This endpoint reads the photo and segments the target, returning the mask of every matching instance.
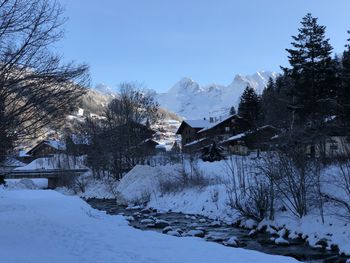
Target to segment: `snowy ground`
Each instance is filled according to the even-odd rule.
[[[272,256],[258,252],[235,248],[228,248],[214,243],[210,243],[198,238],[180,238],[164,235],[158,233],[138,230],[131,228],[122,216],[111,216],[93,209],[86,203],[76,196],[67,196],[52,190],[8,190],[0,189],[0,254],[1,262],[12,263],[38,263],[45,262],[60,263],[67,262],[71,263],[106,262],[110,263],[175,262],[228,262],[245,263],[256,262],[297,262],[289,257]]]
[[[207,163],[199,161],[198,166],[206,177],[213,181],[209,185],[200,187],[191,187],[163,193],[161,190],[162,181],[173,181],[173,185],[177,183],[179,166],[160,166],[156,167],[142,166],[137,166],[122,179],[117,188],[118,195],[118,199],[127,204],[132,205],[139,203],[147,203],[148,206],[161,210],[203,215],[211,218],[215,218],[229,222],[236,220],[240,215],[228,205],[229,201],[226,184],[224,182],[228,175],[226,171],[225,164],[221,162]],[[345,220],[334,215],[334,208],[332,204],[325,204],[325,224],[321,222],[320,215],[318,209],[311,210],[308,215],[301,219],[298,218],[289,212],[277,211],[274,221],[264,221],[260,223],[259,227],[271,225],[279,229],[286,228],[289,234],[289,238],[296,238],[299,234],[303,236],[310,245],[315,246],[319,240],[326,240],[330,250],[333,245],[338,245],[340,251],[350,256],[350,229],[349,224]],[[329,191],[337,192],[338,190],[327,186]],[[247,221],[251,226],[253,222]],[[334,169],[330,169],[334,175]]]

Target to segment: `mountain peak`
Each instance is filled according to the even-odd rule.
[[[265,88],[270,77],[275,78],[278,74],[267,71],[258,71],[251,75],[236,74],[231,84],[227,85],[213,84],[201,86],[195,81],[188,77],[183,78],[174,85],[167,93],[159,94],[158,99],[162,107],[166,108],[188,119],[201,119],[204,117],[208,117],[209,112],[229,112],[229,109],[233,106],[237,107],[241,95],[246,87],[250,86],[256,90],[259,94]]]
[[[108,85],[103,83],[98,83],[100,84],[96,84],[96,87],[95,85],[94,90],[100,93],[108,95],[111,95],[116,93],[111,86]]]

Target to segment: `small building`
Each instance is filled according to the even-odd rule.
[[[155,154],[159,145],[160,144],[156,141],[152,139],[147,139],[143,141],[138,145],[138,151],[140,151],[144,156],[148,156],[153,155]]]
[[[54,154],[60,154],[65,152],[66,150],[66,144],[60,141],[56,140],[43,140],[30,150],[27,152],[27,156],[28,155],[35,159],[43,157],[48,157],[53,155]]]
[[[335,161],[333,160],[347,158],[350,156],[350,135],[349,128],[344,126],[340,123],[335,118],[331,118],[331,119],[319,126],[306,128],[300,132],[301,134],[293,135],[296,139],[300,138],[298,143],[304,146],[307,156],[314,158],[321,158],[325,161],[326,160]]]
[[[211,125],[211,123],[205,119],[201,120],[184,120],[181,124],[176,133],[176,134],[181,135],[181,141],[182,149],[184,149],[185,145],[193,142],[199,139],[200,139],[197,133],[201,130]]]
[[[341,158],[349,155],[350,153],[350,139],[348,136],[342,135],[328,135],[330,136],[326,136],[323,140],[319,140],[319,142],[314,144],[310,144],[306,146],[306,152],[308,156],[313,157],[321,157],[321,156],[327,159]]]
[[[204,147],[213,143],[214,142],[218,143],[234,135],[249,130],[249,123],[237,114],[231,115],[225,118],[218,119],[210,118],[208,122],[208,120],[187,120],[183,121],[176,133],[181,135],[182,141],[181,141],[183,152],[194,152],[198,151]]]
[[[243,118],[236,114],[235,115],[231,115],[216,122],[210,122],[209,126],[204,128],[197,133],[200,138],[207,138],[212,140],[213,141],[219,142],[228,138],[232,136],[233,135],[241,133],[246,131],[249,130],[250,126],[248,122]]]

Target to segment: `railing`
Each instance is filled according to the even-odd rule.
[[[79,175],[84,173],[88,171],[88,169],[84,168],[86,169],[52,169],[44,170],[46,169],[38,170],[13,170],[8,172],[1,175],[2,176],[7,179],[31,178],[56,178],[61,176],[62,175]]]

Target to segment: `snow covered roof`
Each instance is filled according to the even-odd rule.
[[[83,135],[72,134],[71,137],[72,140],[75,145],[81,144],[84,145],[89,145],[91,144],[91,140],[89,136]]]
[[[231,137],[230,137],[222,142],[223,143],[237,140],[242,138],[246,136],[246,133],[239,133],[241,134],[237,134]]]
[[[177,134],[181,134],[184,127],[187,125],[195,129],[201,129],[206,127],[210,125],[210,122],[208,120],[202,119],[198,119],[200,120],[184,120],[181,124],[176,133]]]
[[[203,141],[207,139],[206,137],[204,138],[202,138],[198,140],[193,141],[184,145],[185,147],[188,146],[196,144]]]
[[[242,119],[243,118],[236,114],[234,115],[230,115],[217,121],[211,122],[210,121],[205,119],[199,120],[184,120],[177,132],[177,134],[180,134],[183,126],[183,123],[185,123],[193,128],[201,129],[197,132],[200,133],[215,127],[228,120],[232,118]]]
[[[18,167],[25,166],[26,164],[14,158],[10,157],[6,158],[6,159],[3,164],[4,166],[13,167]]]
[[[270,125],[267,125],[259,127],[256,130],[244,132],[244,133],[237,134],[233,136],[232,136],[227,139],[223,141],[222,142],[222,143],[234,141],[244,138],[246,136],[252,135],[260,131],[267,130],[267,129],[276,131],[277,133],[277,129],[274,127]],[[271,139],[277,135],[272,135],[274,136],[269,139]]]
[[[26,150],[20,150],[18,154],[19,157],[29,157],[30,156],[27,152]]]
[[[57,150],[61,151],[65,151],[66,149],[66,144],[63,142],[56,140],[44,140],[42,141],[31,149],[27,153],[31,155],[32,153],[36,151],[36,149],[42,145],[47,145]]]
[[[45,139],[44,144],[51,146],[51,147],[56,149],[59,150],[66,150],[66,144],[60,141],[56,140],[46,140]]]
[[[159,142],[151,138],[147,138],[149,139],[146,139],[139,143],[139,145],[141,145],[148,142],[151,142],[157,145],[159,145]]]
[[[204,120],[205,119],[201,120],[184,120],[184,122],[185,122],[190,126],[194,128],[202,128],[209,127],[212,123],[211,124],[208,120]]]
[[[200,133],[215,127],[220,124],[234,117],[237,118],[241,118],[241,117],[235,114],[236,115],[230,115],[225,118],[220,120],[216,122],[215,122],[210,123],[209,121],[209,125],[202,128],[204,129],[201,130],[197,132]]]

